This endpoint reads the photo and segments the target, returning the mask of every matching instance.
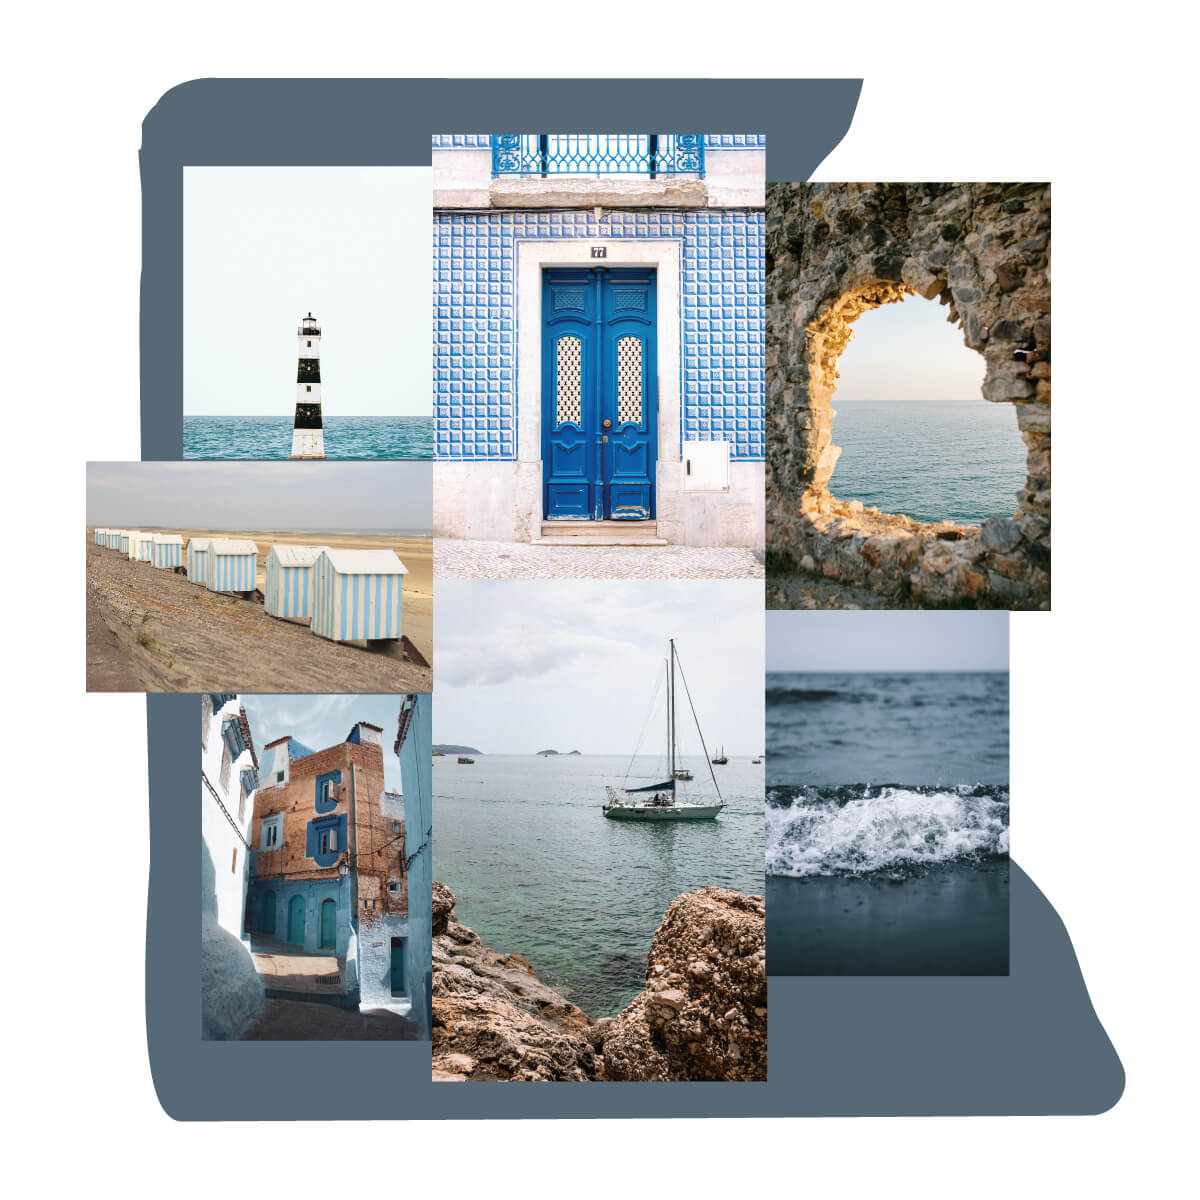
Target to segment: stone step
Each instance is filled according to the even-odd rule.
[[[629,535],[657,537],[657,521],[599,520],[595,521],[581,520],[558,520],[542,522],[541,531],[543,537],[590,537],[598,535]]]
[[[595,535],[591,536],[546,536],[532,539],[532,545],[560,546],[668,546],[666,539],[634,535],[619,536],[611,535]]]

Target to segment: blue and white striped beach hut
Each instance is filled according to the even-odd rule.
[[[107,528],[98,527],[94,529],[94,544],[103,547],[106,543]]]
[[[209,591],[231,591],[242,592],[254,590],[256,586],[257,548],[255,541],[244,539],[212,538],[208,545],[205,583]]]
[[[313,566],[313,601],[312,632],[337,641],[364,639],[395,639],[400,637],[402,580],[407,570],[392,550],[345,550],[324,548]]]
[[[116,529],[106,529],[105,545],[107,549],[118,549],[121,531]]]
[[[153,536],[150,560],[153,566],[160,568],[172,568],[182,565],[183,540],[181,535],[158,533]]]
[[[211,544],[214,539],[207,537],[193,537],[188,541],[186,561],[188,580],[202,586],[207,586],[207,568]]]
[[[264,605],[266,613],[276,617],[309,622],[312,616],[313,578],[313,566],[325,547],[320,546],[279,544],[271,547],[265,562]]]
[[[118,551],[124,556],[128,556],[130,531],[126,530],[122,530],[118,532],[117,547]]]
[[[143,531],[139,536],[137,540],[137,552],[136,556],[138,561],[151,562],[153,555],[153,549],[155,534]]]
[[[137,557],[137,553],[141,538],[144,536],[141,531],[131,530],[126,532],[125,543],[125,556],[134,561]]]

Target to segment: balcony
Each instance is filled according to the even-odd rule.
[[[705,178],[704,137],[698,134],[506,134],[491,136],[492,178],[547,178],[551,176],[596,176],[621,175],[653,179],[675,177]]]

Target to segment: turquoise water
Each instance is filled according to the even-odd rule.
[[[1018,431],[1013,405],[988,403],[980,398],[959,402],[925,401],[840,401],[834,396],[833,442],[843,449],[829,486],[840,500],[861,500],[865,505],[927,521],[951,520],[974,524],[994,515],[1011,516],[1016,506],[1015,493],[1024,486],[1026,450]]]
[[[184,416],[184,459],[287,459],[291,450],[293,416]],[[433,420],[427,416],[406,417],[324,416],[325,457],[332,459],[433,459]]]
[[[561,990],[594,1018],[615,1015],[643,988],[646,954],[668,904],[678,894],[715,884],[762,896],[764,884],[764,800],[762,767],[740,757],[714,769],[728,806],[715,821],[670,824],[609,821],[601,813],[605,785],[623,783],[629,758],[590,756],[477,756],[474,765],[459,765],[454,757],[436,758],[432,767],[435,809],[434,877],[446,883],[457,897],[456,915],[495,951],[525,955],[543,981]],[[712,797],[712,784],[702,760],[684,761],[696,777],[686,793],[693,799]],[[663,765],[646,761],[647,773]]]

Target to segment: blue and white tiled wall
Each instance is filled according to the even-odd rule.
[[[728,439],[734,460],[761,461],[764,456],[764,216],[762,212],[700,210],[692,212],[611,212],[598,225],[591,211],[436,213],[434,220],[434,397],[436,457],[442,460],[511,460],[516,458],[517,329],[516,244],[525,239],[678,239],[682,245],[680,286],[682,433],[684,440]]]

